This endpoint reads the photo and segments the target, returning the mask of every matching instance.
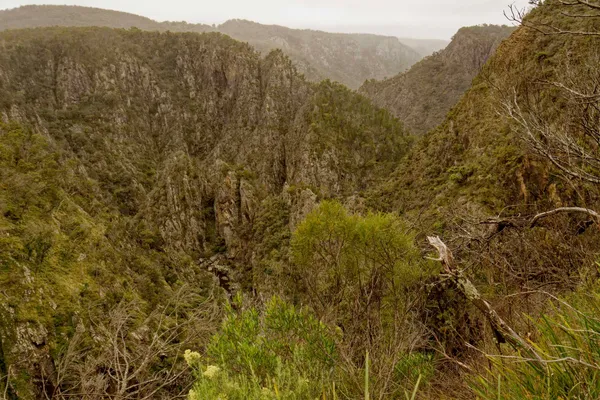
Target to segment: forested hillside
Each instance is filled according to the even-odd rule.
[[[241,41],[249,43],[265,55],[272,50],[281,49],[291,58],[297,69],[310,80],[317,81],[328,79],[340,82],[354,89],[358,88],[365,80],[370,78],[381,79],[405,70],[423,57],[418,52],[393,37],[364,34],[342,34],[308,30],[291,29],[281,26],[260,24],[243,20],[231,20],[217,26],[179,22],[159,22],[132,14],[94,8],[73,6],[26,6],[18,8],[0,11],[0,30],[25,28],[58,26],[79,27],[104,26],[114,28],[135,28],[152,31],[191,32],[221,32]]]
[[[89,7],[71,6],[33,5],[0,11],[0,30],[42,27],[63,26],[79,27],[102,26],[127,29],[133,27],[144,30],[152,30],[161,31],[167,29],[174,31],[186,30],[200,32],[210,31],[214,28],[208,25],[198,24],[173,23],[168,25],[135,14]]]
[[[236,39],[248,42],[264,53],[279,47],[296,62],[300,71],[304,73],[309,80],[331,79],[342,83],[355,90],[367,79],[372,78],[381,79],[407,69],[423,57],[413,49],[400,42],[398,38],[367,34],[352,34],[332,33],[310,30],[297,30],[275,25],[263,25],[243,20],[232,20],[218,26],[218,31],[229,35]]]
[[[7,399],[253,399],[595,399],[600,395],[597,372],[600,367],[600,269],[600,133],[598,46],[600,26],[593,3],[539,2],[526,17],[513,8],[513,20],[522,23],[504,42],[488,41],[465,63],[482,70],[440,125],[419,136],[409,134],[400,120],[359,94],[331,81],[309,83],[282,51],[262,53],[221,33],[179,33],[82,27],[12,30],[0,33],[0,391]],[[502,37],[509,28],[482,27],[462,32],[468,37],[489,28]]]
[[[410,70],[383,81],[369,80],[362,85],[359,92],[372,99],[375,104],[386,108],[403,121],[414,134],[423,134],[439,125],[469,87],[472,81],[501,42],[510,35],[514,28],[506,26],[474,26],[460,29],[447,47],[415,64]]]

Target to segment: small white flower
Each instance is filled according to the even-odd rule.
[[[198,352],[194,352],[188,349],[184,351],[184,358],[188,365],[192,367],[196,365],[200,362],[201,358],[201,356]]]
[[[209,365],[203,373],[203,377],[204,376],[210,379],[214,378],[216,374],[220,371],[220,368],[218,366],[210,365]]]

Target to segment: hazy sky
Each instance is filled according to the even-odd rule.
[[[12,8],[28,4],[62,4],[90,6],[130,12],[161,21],[168,20],[209,23],[220,23],[233,18],[247,19],[262,23],[283,25],[295,28],[309,28],[343,32],[367,32],[412,37],[449,39],[460,27],[484,23],[499,24],[508,23],[502,13],[513,3],[520,7],[525,7],[528,0],[41,0],[0,0],[0,9]]]

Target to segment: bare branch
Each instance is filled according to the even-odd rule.
[[[579,207],[561,207],[556,209],[544,212],[536,215],[531,221],[530,225],[531,227],[535,226],[537,222],[541,219],[557,214],[562,213],[584,213],[589,215],[595,218],[598,223],[600,223],[600,214],[593,210],[585,208]]]
[[[542,363],[543,359],[537,352],[535,348],[514,331],[499,315],[491,306],[487,301],[483,299],[476,288],[467,277],[463,275],[459,269],[454,264],[454,260],[451,252],[439,237],[428,237],[429,243],[438,250],[444,269],[450,273],[456,286],[467,299],[484,314],[496,332],[505,339],[516,349],[520,349],[526,351],[537,363]]]
[[[11,366],[9,365],[7,369],[6,380],[6,381],[4,389],[3,398],[4,400],[8,400],[8,393],[10,385],[10,380]],[[5,377],[0,377],[0,378],[4,378]]]
[[[575,6],[580,5],[588,7],[592,9],[600,10],[600,5],[591,2],[586,0],[578,0],[570,1],[560,0],[560,4],[567,6]]]
[[[527,14],[525,8],[519,8],[514,4],[509,6],[508,12],[504,12],[505,17],[512,22],[533,30],[544,35],[561,35],[584,36],[600,36],[600,32],[591,31],[566,30],[556,25],[536,21],[533,22],[526,18]],[[592,12],[600,9],[600,5],[584,0],[567,1],[561,0],[558,3],[551,6],[556,7],[572,8],[574,6],[585,8]],[[591,14],[582,13],[572,14],[565,12],[561,12],[562,15],[575,18],[598,18],[600,15],[595,13]],[[536,5],[541,5],[540,1],[532,1],[531,4]]]
[[[90,314],[88,330],[79,325],[76,333],[57,361],[58,388],[52,398],[63,399],[72,397],[81,398],[109,398],[117,400],[135,399],[180,398],[188,391],[191,381],[187,375],[189,371],[181,357],[185,349],[199,346],[198,340],[212,331],[217,313],[212,311],[212,300],[198,300],[193,309],[182,310],[181,306],[197,296],[187,289],[183,288],[174,295],[169,303],[153,311],[141,321],[139,317],[144,314],[138,302],[121,302],[100,319]],[[91,339],[96,345],[88,346]],[[165,368],[165,361],[170,364]]]
[[[529,89],[525,94],[517,95],[517,91],[513,87],[511,95],[505,96],[502,101],[503,114],[513,121],[517,132],[533,151],[545,158],[561,171],[571,177],[595,184],[600,184],[600,87],[597,83],[599,78],[597,70],[592,64],[597,65],[595,59],[589,61],[589,66],[573,68],[568,62],[562,66],[560,80],[539,82],[530,85]],[[547,106],[539,99],[543,89],[540,85],[549,85],[560,90],[561,96],[568,106],[571,113],[558,121],[553,121],[548,115]]]
[[[448,274],[452,274],[453,272],[451,268],[454,268],[454,262],[452,254],[445,244],[440,238],[436,236],[437,237],[428,237],[428,240],[431,245],[436,248],[439,254],[439,258],[437,260],[442,262],[443,267]]]

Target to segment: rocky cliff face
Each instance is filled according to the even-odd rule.
[[[153,31],[190,32],[206,32],[215,31],[227,34],[235,39],[249,43],[265,55],[275,49],[280,49],[292,59],[297,69],[310,80],[317,81],[328,79],[334,80],[356,89],[367,79],[382,79],[405,70],[422,58],[420,54],[394,37],[362,34],[339,34],[308,30],[300,30],[272,25],[265,25],[243,20],[232,20],[218,26],[212,26],[200,24],[188,24],[184,22],[157,22],[150,19],[131,14],[93,8],[70,6],[26,6],[16,9],[0,11],[0,30],[24,28],[59,26],[104,26],[114,28],[136,28]]]
[[[495,26],[464,27],[456,33],[452,41],[446,48],[419,62],[408,71],[383,81],[368,80],[358,91],[370,98],[378,105],[386,108],[403,121],[415,134],[423,134],[441,123],[448,112],[471,85],[472,81],[503,39],[509,36],[514,28]]]
[[[48,30],[6,33],[0,39],[4,50],[0,62],[3,119],[21,122],[62,143],[85,164],[87,172],[102,185],[121,213],[145,216],[159,224],[166,242],[177,248],[199,251],[207,244],[205,208],[213,209],[218,234],[229,244],[238,225],[251,214],[257,192],[280,193],[285,185],[306,185],[326,197],[344,196],[360,191],[403,154],[409,141],[399,124],[385,112],[371,107],[366,100],[328,81],[315,87],[305,81],[281,52],[271,53],[264,59],[249,47],[219,34],[207,34],[203,36],[115,31],[104,29],[72,30]],[[87,47],[96,45],[104,50],[89,52]],[[360,130],[365,123],[372,128],[366,132]],[[340,118],[346,123],[339,129]]]
[[[34,249],[41,248],[44,254],[69,254],[68,261],[55,262],[53,256],[38,258],[38,249],[23,253],[21,245],[0,240],[14,252],[8,273],[14,280],[2,301],[9,317],[2,331],[2,346],[20,392],[41,390],[18,380],[18,372],[26,371],[36,376],[52,375],[40,361],[51,353],[45,349],[28,368],[22,364],[24,355],[13,352],[16,342],[32,349],[55,348],[59,332],[77,327],[75,315],[92,300],[124,292],[149,304],[160,304],[182,285],[201,281],[207,273],[216,274],[217,282],[228,291],[240,286],[250,290],[263,281],[259,267],[282,242],[272,240],[275,234],[283,237],[316,203],[317,198],[345,198],[360,192],[392,170],[412,142],[398,121],[366,99],[337,84],[326,81],[317,85],[306,82],[280,50],[263,57],[249,46],[218,33],[198,35],[115,30],[105,28],[20,30],[0,33],[0,118],[4,124],[17,123],[24,129],[0,128],[0,140],[16,132],[25,144],[37,139],[46,145],[50,164],[58,168],[52,180],[30,177],[27,167],[19,170],[20,160],[32,147],[7,151],[5,172],[19,180],[31,179],[53,189],[35,215],[10,210],[22,196],[13,198],[14,183],[0,187],[0,229]],[[17,303],[24,290],[35,290],[30,302]],[[22,265],[33,271],[33,281],[28,281]],[[42,319],[31,313],[34,309],[44,310]],[[52,234],[37,233],[41,226]],[[274,223],[279,230],[271,233]]]

